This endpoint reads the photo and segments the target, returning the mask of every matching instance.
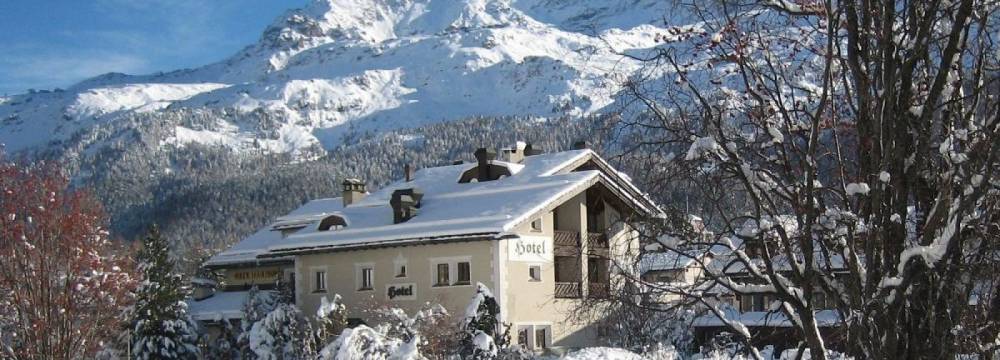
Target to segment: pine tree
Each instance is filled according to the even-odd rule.
[[[206,359],[218,360],[235,359],[240,358],[240,354],[237,341],[240,334],[238,330],[231,320],[220,317],[220,332],[210,346],[208,352],[205,356]]]
[[[255,323],[265,318],[275,307],[275,299],[272,292],[265,291],[261,291],[255,284],[247,293],[247,297],[242,307],[242,312],[243,316],[241,320],[240,333],[237,341],[239,352],[244,359],[250,359],[254,357],[254,354],[250,347],[250,331]]]
[[[183,278],[177,273],[169,256],[168,244],[160,235],[155,225],[150,228],[148,235],[143,240],[143,246],[138,254],[139,268],[143,277],[137,291],[134,312],[133,354],[138,359],[196,359],[200,353],[197,347],[198,336],[196,323],[188,316],[185,300],[188,290],[183,285]]]

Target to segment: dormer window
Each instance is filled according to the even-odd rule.
[[[336,215],[331,215],[322,219],[317,229],[319,231],[323,231],[338,230],[346,227],[347,225],[346,221],[343,217]]]
[[[493,149],[481,148],[474,153],[477,161],[475,166],[464,171],[457,182],[461,183],[482,182],[497,180],[514,175],[523,169],[524,165],[514,162],[506,162],[496,160],[496,153]]]

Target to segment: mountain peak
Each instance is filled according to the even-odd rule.
[[[227,146],[238,150],[251,145],[268,151],[298,153],[337,146],[346,133],[412,127],[475,116],[499,116],[576,117],[604,111],[615,101],[618,80],[632,75],[642,66],[620,55],[621,51],[639,51],[656,46],[655,35],[664,31],[661,14],[676,14],[658,0],[624,0],[610,4],[603,0],[317,0],[283,14],[263,31],[260,40],[225,60],[198,68],[141,76],[106,74],[83,82],[60,93],[14,95],[0,104],[0,143],[6,143],[11,152],[69,140],[87,142],[76,146],[100,145],[102,135],[83,136],[97,127],[135,127],[129,116],[138,113],[161,120],[168,130],[161,141],[173,147],[193,142]]]

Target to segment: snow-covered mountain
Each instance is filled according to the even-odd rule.
[[[673,32],[680,26],[695,34],[699,28],[666,0],[317,0],[304,8],[289,11],[265,30],[259,41],[223,61],[198,68],[141,76],[110,73],[87,80],[64,90],[16,95],[0,100],[0,141],[10,153],[82,137],[78,134],[96,126],[107,126],[137,113],[165,112],[206,113],[211,120],[195,126],[177,122],[161,142],[179,146],[191,143],[220,144],[239,149],[252,146],[269,151],[304,156],[311,150],[337,147],[346,131],[374,131],[412,127],[475,116],[525,115],[542,117],[577,116],[601,112],[613,103],[620,81],[638,70],[642,65],[619,54],[628,51],[640,51],[657,45],[656,37]],[[273,120],[266,128],[241,119],[252,115]]]

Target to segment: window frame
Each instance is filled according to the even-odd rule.
[[[456,257],[449,257],[433,258],[429,259],[430,279],[431,288],[462,287],[472,286],[472,256],[458,256]],[[468,279],[460,281],[459,276],[460,273],[459,268],[460,263],[468,263]],[[442,265],[447,266],[447,283],[442,283],[439,279],[442,270],[438,267]]]
[[[456,264],[456,273],[455,282],[451,284],[454,286],[460,286],[471,285],[471,261],[458,261]],[[466,277],[463,281],[462,274],[463,274],[462,269],[464,263],[465,267],[465,273]]]
[[[446,262],[441,262],[433,265],[434,271],[434,275],[433,287],[443,287],[451,285],[451,281],[450,274],[451,270],[450,263]],[[442,275],[444,278],[442,283]],[[442,265],[444,271],[442,272]]]
[[[541,265],[529,265],[529,282],[541,282],[543,281],[542,276],[542,270]]]
[[[312,293],[326,293],[328,290],[328,276],[327,278],[328,271],[327,267],[313,267],[309,269],[312,274],[310,288]],[[320,281],[319,277],[322,277],[322,281]]]
[[[357,263],[355,266],[355,287],[357,292],[363,292],[374,291],[375,273],[375,263]],[[368,287],[364,286],[367,279]],[[366,269],[368,272],[368,277],[366,278]]]
[[[530,226],[531,231],[534,232],[544,232],[544,226],[543,217],[539,216],[539,217],[531,221]]]

